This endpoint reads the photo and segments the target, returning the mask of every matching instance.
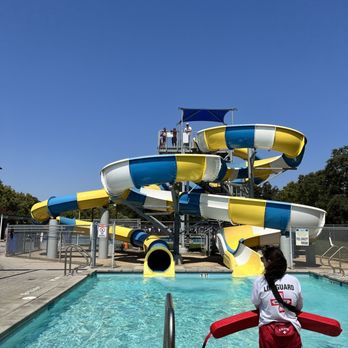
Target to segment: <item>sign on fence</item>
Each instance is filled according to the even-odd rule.
[[[105,224],[98,224],[98,238],[107,238],[107,225]]]
[[[306,228],[296,228],[295,232],[296,238],[296,246],[309,246],[309,230]]]

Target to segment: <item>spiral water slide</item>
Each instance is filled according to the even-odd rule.
[[[173,211],[173,206],[171,192],[157,189],[153,189],[153,185],[181,182],[208,183],[221,183],[225,181],[248,180],[248,168],[230,168],[220,156],[211,154],[220,150],[234,150],[234,155],[245,159],[246,149],[250,148],[280,151],[282,155],[255,161],[254,168],[255,179],[260,182],[272,175],[298,166],[301,162],[305,148],[306,140],[303,134],[293,129],[270,125],[238,125],[214,127],[198,132],[197,139],[198,149],[205,154],[181,154],[144,157],[121,160],[107,165],[101,171],[101,179],[104,189],[79,193],[70,196],[54,197],[33,206],[32,211],[33,218],[41,222],[51,217],[57,217],[63,212],[78,209],[86,209],[107,205],[110,201],[118,203],[125,202],[151,209]],[[192,192],[179,194],[179,208],[181,214],[187,214],[229,222],[234,226],[223,229],[218,235],[218,246],[226,266],[233,270],[233,276],[246,276],[260,274],[263,268],[259,255],[251,248],[267,242],[269,238],[293,227],[308,227],[311,240],[320,233],[325,221],[325,211],[316,208],[296,204]],[[144,276],[173,276],[175,272],[173,258],[165,243],[156,236],[151,236],[140,230],[133,230],[117,226],[116,231],[116,238],[143,247],[146,252]],[[61,223],[80,224],[80,222],[61,219]]]

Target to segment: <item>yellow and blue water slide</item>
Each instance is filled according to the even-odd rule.
[[[133,229],[122,226],[110,226],[108,228],[108,234],[111,235],[115,232],[115,238],[120,241],[131,243],[133,246],[141,248],[145,251],[146,255],[144,263],[144,274],[147,277],[155,277],[160,275],[163,277],[171,277],[175,276],[175,265],[174,260],[167,243],[155,235],[150,235],[141,229]],[[76,230],[86,233],[86,230],[90,231],[91,222],[63,217],[57,217],[58,222],[64,225],[75,226]]]
[[[256,160],[254,164],[254,173],[256,184],[265,180],[272,174],[278,173],[287,169],[297,168],[301,162],[305,151],[306,139],[302,133],[290,128],[272,125],[259,124],[257,125],[240,125],[212,127],[198,132],[196,141],[200,150],[205,153],[209,153],[227,149],[231,150],[235,150],[235,155],[244,159],[248,158],[245,150],[251,148],[277,151],[283,153],[281,155],[261,160]],[[228,175],[229,179],[246,179],[248,175],[247,167],[238,169],[230,169]],[[244,150],[244,156],[242,151],[237,152],[237,150]]]
[[[209,128],[198,132],[196,142],[201,154],[178,154],[142,157],[117,161],[106,165],[101,171],[101,179],[104,189],[79,193],[69,196],[53,197],[32,207],[32,216],[39,221],[59,216],[62,212],[77,209],[85,209],[107,205],[110,201],[118,203],[127,202],[153,210],[172,211],[173,207],[171,192],[160,189],[158,185],[165,185],[178,182],[209,183],[221,183],[225,181],[247,180],[248,168],[232,168],[219,156],[211,153],[222,150],[233,150],[235,156],[247,159],[247,148],[263,149],[281,152],[280,156],[255,161],[255,176],[260,182],[272,175],[291,168],[296,168],[302,161],[307,138],[301,133],[289,128],[270,125],[235,125]],[[259,256],[252,248],[279,237],[279,232],[295,226],[309,228],[311,240],[320,233],[325,221],[325,213],[322,209],[295,204],[191,192],[181,194],[179,200],[180,213],[227,221],[235,225],[224,229],[218,235],[218,245],[226,266],[232,269],[234,276],[245,276],[259,274],[264,270]],[[146,235],[142,232],[116,227],[116,238],[138,245],[141,240],[145,251],[151,252],[151,244],[158,241],[158,237]],[[144,270],[145,276],[167,275],[166,271],[162,269],[158,272],[150,267],[146,258]],[[154,250],[162,250],[157,254],[163,254],[167,259],[168,251],[162,243],[156,242]],[[174,272],[172,257],[167,270],[170,277]],[[149,262],[158,266],[160,258],[156,258],[156,262]]]
[[[58,216],[62,213],[78,209],[81,210],[107,206],[110,201],[109,195],[103,189],[97,190],[77,193],[73,195],[69,195],[57,197],[52,197],[45,201],[35,204],[31,210],[32,217],[36,220],[42,222],[46,221],[51,217],[56,218],[59,223],[65,225],[75,226],[77,230],[83,233],[89,233],[91,222]],[[143,230],[127,228],[122,226],[116,226],[113,232],[113,226],[109,226],[109,235],[115,234],[115,238],[121,241],[130,243],[136,247],[141,247],[146,252],[146,256],[144,266],[144,274],[148,277],[152,277],[159,275],[166,277],[173,277],[175,274],[175,267],[173,257],[166,242],[154,235],[150,235]],[[128,194],[132,191],[128,190],[125,194]]]

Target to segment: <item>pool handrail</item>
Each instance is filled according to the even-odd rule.
[[[163,344],[163,348],[175,348],[175,316],[174,312],[173,301],[171,293],[167,293],[166,297],[165,308],[165,314],[164,331]]]
[[[331,256],[328,261],[328,262],[334,273],[336,272],[336,269],[338,269],[339,273],[340,273],[344,276],[345,276],[345,272],[342,266],[342,262],[341,253],[342,250],[348,250],[348,248],[344,246],[340,246]],[[333,258],[338,252],[338,261],[339,265],[337,266],[332,265],[331,261]]]
[[[69,275],[73,275],[74,271],[78,272],[77,271],[82,266],[80,265],[76,267],[72,270],[72,252],[74,251],[78,252],[81,256],[83,256],[87,264],[83,266],[90,266],[91,262],[91,257],[85,249],[79,245],[75,244],[67,244],[64,249],[65,253],[64,266],[64,275],[67,275],[67,269],[68,257],[69,259]]]
[[[330,266],[335,274],[336,272],[336,268],[344,277],[345,273],[345,272],[342,266],[341,250],[342,251],[348,250],[348,248],[344,246],[339,246],[334,244],[332,240],[331,236],[329,236],[329,242],[330,246],[320,257],[320,261],[321,265],[326,266]],[[332,260],[338,261],[339,265],[335,267],[332,263]],[[322,259],[326,258],[328,262],[326,265]],[[334,257],[338,252],[338,258],[334,259]]]
[[[332,239],[330,235],[329,238],[329,242],[330,246],[320,257],[320,261],[321,265],[326,266],[330,266],[329,261],[329,260],[332,255],[330,252],[336,251],[339,247],[332,242]],[[328,260],[328,262],[326,265],[324,262],[324,258]]]

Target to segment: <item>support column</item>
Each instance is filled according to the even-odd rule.
[[[108,257],[108,243],[109,237],[108,233],[109,229],[109,211],[106,209],[105,208],[101,217],[100,222],[101,224],[105,224],[107,227],[107,233],[106,237],[99,237],[99,244],[98,255],[98,259],[107,259]]]
[[[310,246],[305,247],[306,257],[306,266],[309,267],[315,267],[316,265],[316,260],[315,245],[313,244],[308,245]]]
[[[185,246],[185,235],[186,231],[189,231],[189,215],[179,215],[180,221],[180,227],[179,232],[180,236],[179,238],[180,242],[179,251],[180,254],[184,253],[188,251],[186,247]],[[184,183],[184,181],[181,185],[181,192],[188,192],[188,182]],[[179,205],[177,208],[178,208],[179,211]]]
[[[50,219],[49,224],[48,234],[47,253],[47,257],[50,258],[57,258],[58,254],[57,250],[58,248],[58,223],[56,219]]]
[[[285,259],[286,259],[288,268],[292,268],[293,267],[292,260],[292,247],[290,237],[290,232],[288,231],[281,231],[280,244],[280,248],[284,255]]]
[[[256,152],[254,148],[249,148],[248,151],[248,167],[249,191],[249,198],[254,198],[254,164],[255,160]]]
[[[174,208],[174,223],[173,248],[175,264],[178,265],[182,264],[182,259],[181,257],[179,248],[180,244],[179,235],[180,237],[180,229],[181,221],[179,211],[179,191],[176,184],[174,184],[171,191],[172,191],[172,195]]]

